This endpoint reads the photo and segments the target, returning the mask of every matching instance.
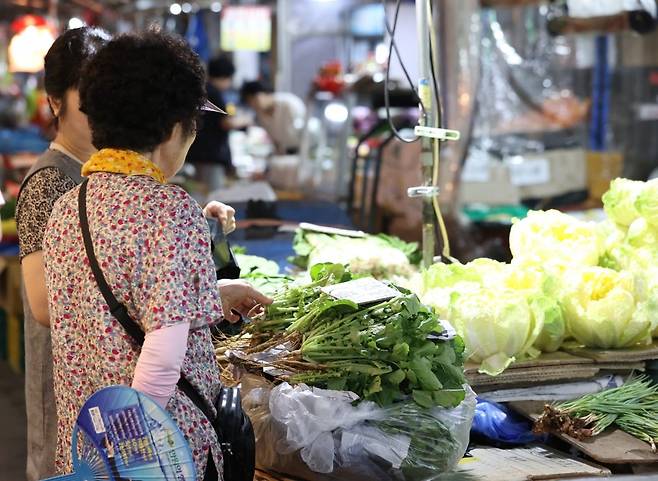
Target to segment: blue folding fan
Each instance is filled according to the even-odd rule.
[[[140,481],[156,480],[177,481],[196,481],[196,472],[192,456],[187,442],[173,419],[150,398],[130,388],[123,386],[113,386],[101,390],[92,395],[82,407],[74,428],[72,442],[73,473],[51,478],[45,481]]]

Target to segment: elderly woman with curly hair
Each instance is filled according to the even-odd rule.
[[[247,285],[236,281],[217,284],[210,248],[210,234],[200,206],[184,191],[166,181],[180,169],[195,135],[197,112],[205,101],[205,74],[198,58],[180,38],[153,31],[119,36],[107,44],[86,67],[80,87],[81,109],[88,117],[94,146],[99,150],[83,165],[84,191],[78,187],[63,195],[54,207],[43,242],[49,298],[58,420],[57,470],[62,473],[71,470],[71,436],[76,416],[86,399],[97,390],[110,385],[125,384],[151,396],[172,415],[190,443],[199,479],[221,479],[222,459],[217,436],[204,414],[176,385],[182,374],[199,392],[207,405],[212,406],[221,386],[209,327],[224,318],[235,321],[235,311],[243,313],[270,300]],[[92,273],[80,228],[79,199],[85,199],[89,232],[96,259],[109,288],[146,336],[141,350],[112,315]]]

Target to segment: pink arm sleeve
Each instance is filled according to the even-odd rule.
[[[132,387],[154,399],[159,405],[165,408],[174,391],[180,376],[180,371],[187,348],[187,341],[190,323],[182,323],[167,327],[157,329],[146,334],[145,340],[136,367]]]

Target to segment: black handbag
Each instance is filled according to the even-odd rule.
[[[176,386],[202,411],[216,432],[223,455],[223,481],[252,481],[255,473],[255,438],[251,421],[242,409],[240,391],[238,387],[222,387],[214,404],[217,413],[214,417],[212,410],[195,387],[182,374]],[[131,318],[125,306],[117,300],[108,284],[96,258],[89,227],[86,204],[87,178],[81,184],[78,197],[80,222],[86,254],[99,289],[110,309],[111,313],[138,346],[143,346],[145,335],[138,323]],[[203,481],[218,480],[218,473],[210,454]]]

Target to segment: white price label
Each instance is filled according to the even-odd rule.
[[[358,238],[364,237],[366,236],[365,232],[361,231],[349,230],[336,228],[308,223],[299,223],[299,226],[302,230],[327,234],[331,235],[335,235]]]
[[[329,286],[323,287],[322,291],[338,299],[343,299],[351,301],[358,305],[368,304],[378,302],[389,300],[401,294],[386,284],[373,278],[362,278],[359,279]]]
[[[550,182],[550,162],[546,159],[531,159],[527,160],[520,157],[513,157],[505,161],[509,169],[511,183],[516,186],[527,186],[544,184]]]
[[[487,152],[477,149],[471,149],[471,150],[467,158],[462,171],[462,182],[479,183],[484,183],[489,181],[491,176],[490,173],[490,160]]]

